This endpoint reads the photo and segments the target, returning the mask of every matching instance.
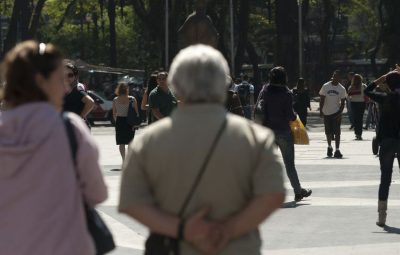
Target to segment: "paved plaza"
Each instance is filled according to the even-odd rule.
[[[343,159],[332,159],[326,158],[326,144],[322,123],[315,112],[310,118],[310,146],[296,146],[296,162],[299,175],[303,187],[314,189],[311,197],[297,204],[293,202],[293,194],[287,179],[286,184],[288,191],[286,201],[283,207],[261,226],[261,234],[264,242],[262,254],[281,255],[287,255],[364,254],[400,254],[400,178],[397,163],[395,165],[389,203],[387,227],[383,229],[376,226],[375,222],[377,215],[377,193],[380,175],[378,158],[372,154],[371,141],[374,135],[374,131],[364,131],[364,141],[355,141],[353,132],[349,130],[349,126],[345,124],[342,130],[342,143],[341,150],[344,155]],[[92,132],[100,147],[101,155],[101,163],[107,185],[109,189],[109,199],[98,208],[113,232],[118,248],[112,255],[142,254],[144,242],[148,232],[145,227],[125,216],[117,213],[116,208],[118,201],[121,171],[115,171],[120,168],[121,162],[117,146],[115,146],[114,131],[113,127],[100,126],[93,128]]]

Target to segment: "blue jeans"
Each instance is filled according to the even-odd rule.
[[[275,133],[275,141],[279,148],[281,152],[286,170],[287,175],[290,181],[290,182],[295,194],[300,194],[301,192],[301,187],[297,172],[295,165],[295,156],[294,141],[291,133]]]
[[[400,139],[390,138],[384,138],[380,143],[380,147],[379,156],[381,172],[381,179],[379,189],[379,201],[387,201],[389,194],[389,190],[392,179],[393,165],[397,153],[398,162],[400,166]]]
[[[244,116],[246,118],[251,120],[252,111],[252,107],[249,105],[247,106],[243,106]]]

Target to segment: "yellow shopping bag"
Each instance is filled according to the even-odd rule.
[[[304,145],[308,145],[309,143],[309,139],[307,131],[303,124],[299,118],[299,116],[296,117],[298,118],[294,121],[289,122],[291,130],[294,140],[294,144]]]

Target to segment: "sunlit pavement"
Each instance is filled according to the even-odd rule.
[[[355,141],[353,133],[345,121],[342,130],[342,141],[341,150],[344,155],[343,159],[332,159],[326,158],[326,143],[321,122],[315,111],[310,117],[310,145],[304,146],[296,146],[296,165],[303,188],[313,188],[313,196],[297,204],[293,202],[293,194],[286,179],[287,193],[287,198],[283,208],[273,215],[260,229],[263,240],[263,254],[284,255],[305,254],[309,255],[338,254],[400,254],[400,199],[399,172],[396,162],[390,194],[387,228],[383,229],[375,226],[377,203],[377,193],[379,182],[379,163],[377,157],[372,154],[371,141],[374,135],[374,131],[367,131],[363,133],[364,141]],[[120,167],[121,161],[118,148],[115,144],[114,131],[112,127],[99,126],[93,128],[92,133],[99,145],[101,153],[101,163],[109,190],[110,198],[98,208],[110,227],[116,240],[118,248],[113,254],[142,254],[147,231],[145,227],[116,211],[118,200],[120,176]]]

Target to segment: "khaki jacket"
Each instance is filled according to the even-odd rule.
[[[200,183],[185,213],[186,218],[204,206],[211,206],[212,210],[209,216],[211,220],[223,220],[239,212],[257,195],[268,193],[277,193],[284,192],[281,163],[279,163],[275,147],[273,133],[269,130],[240,117],[228,114],[222,105],[200,104],[198,105],[187,105],[175,110],[170,118],[166,118],[148,127],[141,135],[137,136],[131,145],[126,162],[123,168],[120,203],[119,208],[124,209],[146,204],[153,204],[170,213],[174,214],[178,213],[189,190],[224,119],[227,118],[227,126],[223,133]],[[261,243],[260,234],[256,230],[238,239],[232,241],[221,254],[237,255],[251,255],[260,254]],[[182,255],[200,254],[188,244],[182,243]]]

